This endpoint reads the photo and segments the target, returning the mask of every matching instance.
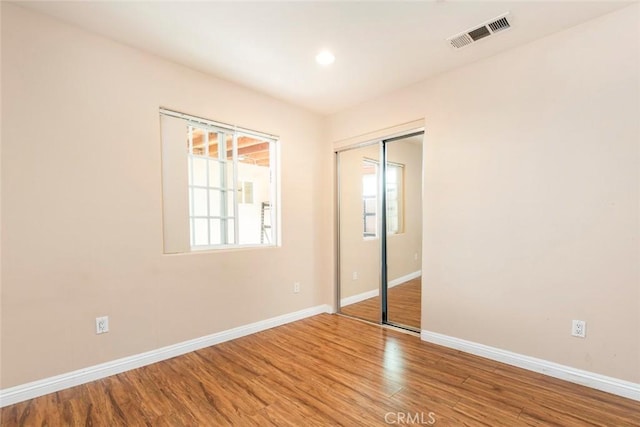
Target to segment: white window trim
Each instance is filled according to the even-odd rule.
[[[238,243],[213,245],[195,245],[195,240],[192,236],[192,219],[198,217],[205,217],[193,215],[193,208],[190,194],[192,188],[201,187],[209,190],[217,187],[191,185],[192,177],[188,179],[187,191],[189,200],[189,232],[190,252],[197,252],[258,248],[268,248],[279,247],[281,242],[280,185],[279,177],[280,173],[279,159],[280,151],[280,142],[278,136],[237,126],[214,121],[160,107],[160,114],[184,120],[187,126],[210,131],[229,133],[233,133],[233,164],[237,165],[238,161],[237,148],[237,137],[242,136],[254,137],[269,142],[270,157],[269,198],[272,207],[269,211],[269,218],[271,226],[271,241],[267,243],[252,243],[242,244]],[[223,218],[233,218],[234,222],[234,241],[238,242],[239,234],[238,207],[238,198],[234,191],[233,199],[234,207],[233,217],[227,215]],[[237,174],[239,169],[234,166],[233,186],[230,188],[236,188],[239,182]],[[188,162],[194,157],[205,157],[187,153]],[[219,217],[207,215],[206,220],[215,219]]]

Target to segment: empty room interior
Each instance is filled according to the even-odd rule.
[[[124,2],[0,1],[1,48],[0,249],[0,426],[432,425],[453,426],[640,426],[640,4],[636,1],[439,1],[299,2]]]

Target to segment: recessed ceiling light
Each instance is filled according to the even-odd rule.
[[[326,50],[324,50],[319,53],[315,58],[317,63],[321,65],[326,66],[331,64],[335,61],[335,57],[330,51]]]

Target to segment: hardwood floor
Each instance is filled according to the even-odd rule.
[[[391,322],[412,327],[419,329],[421,322],[421,278],[417,278],[388,289],[388,318]],[[377,296],[360,302],[343,307],[341,311],[344,314],[375,322],[380,322],[380,297]]]
[[[362,426],[418,424],[444,426],[636,426],[640,425],[640,403],[424,342],[417,337],[336,315],[320,315],[204,349],[162,362],[4,408],[0,412],[2,426],[228,426],[325,426],[329,425]]]

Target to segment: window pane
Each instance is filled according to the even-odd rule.
[[[238,151],[238,161],[250,165],[268,167],[270,164],[270,142],[257,138],[245,135],[241,135],[237,137]]]
[[[209,187],[221,187],[221,166],[222,166],[220,162],[216,160],[209,160]]]
[[[387,216],[390,217],[396,217],[397,219],[398,209],[398,202],[396,201],[388,201],[387,206]]]
[[[387,164],[387,176],[386,178],[387,184],[393,184],[397,183],[397,168],[398,167]]]
[[[376,198],[372,197],[368,198],[365,198],[364,203],[364,213],[367,214],[376,214],[377,202]]]
[[[399,206],[397,200],[389,200],[387,204],[387,232],[396,234],[399,230],[399,218],[398,214],[399,214],[398,210]]]
[[[269,244],[273,242],[270,229],[271,221],[271,171],[269,166],[270,156],[270,143],[261,139],[244,135],[237,137],[238,143],[238,180],[240,184],[237,193],[239,203],[238,208],[239,244]]]
[[[192,192],[193,196],[193,216],[207,216],[207,190],[204,189],[194,188]]]
[[[223,155],[222,158],[226,158],[228,160],[232,160],[233,158],[233,135],[231,134],[225,134],[226,148],[226,155],[227,156]]]
[[[403,230],[403,206],[404,166],[400,164],[391,164],[387,163],[387,232],[392,234],[401,233]]]
[[[221,224],[221,220],[217,219],[211,219],[210,222],[210,237],[211,245],[217,245],[222,244],[222,242],[220,230]]]
[[[227,191],[227,216],[232,217],[234,216],[234,192],[232,191]]]
[[[377,193],[377,180],[376,175],[363,175],[363,196],[375,196]]]
[[[209,245],[208,234],[208,221],[205,219],[197,219],[197,218],[193,220],[194,226],[194,245]]]
[[[387,189],[387,200],[397,200],[398,198],[398,189],[396,184],[388,184]]]
[[[362,186],[363,208],[363,237],[376,237],[377,233],[377,202],[378,180],[378,166],[376,162],[372,160],[364,159],[362,163]]]
[[[373,160],[364,159],[362,165],[363,169],[362,170],[363,175],[375,175],[377,172],[377,162]]]
[[[207,160],[202,158],[192,157],[192,181],[191,185],[200,186],[207,186]]]
[[[229,219],[228,221],[227,219],[227,226],[228,234],[227,236],[228,240],[227,244],[235,244],[234,231],[234,221],[233,219]]]
[[[205,155],[204,134],[204,130],[196,128],[192,128],[192,140],[193,148],[192,154],[197,155]]]
[[[392,234],[396,234],[398,231],[398,224],[397,217],[393,218],[389,217],[387,220],[387,232]]]
[[[234,181],[234,166],[232,161],[228,161],[225,163],[226,171],[227,171],[226,182],[225,188],[229,189],[233,189]]]
[[[209,190],[209,216],[221,216],[221,191],[217,190]]]
[[[208,157],[217,159],[219,155],[219,150],[218,137],[219,133],[215,132],[209,132],[208,135],[209,139],[208,144]]]
[[[364,232],[373,236],[377,235],[376,234],[376,228],[377,217],[373,215],[369,216],[365,216],[364,221]]]

